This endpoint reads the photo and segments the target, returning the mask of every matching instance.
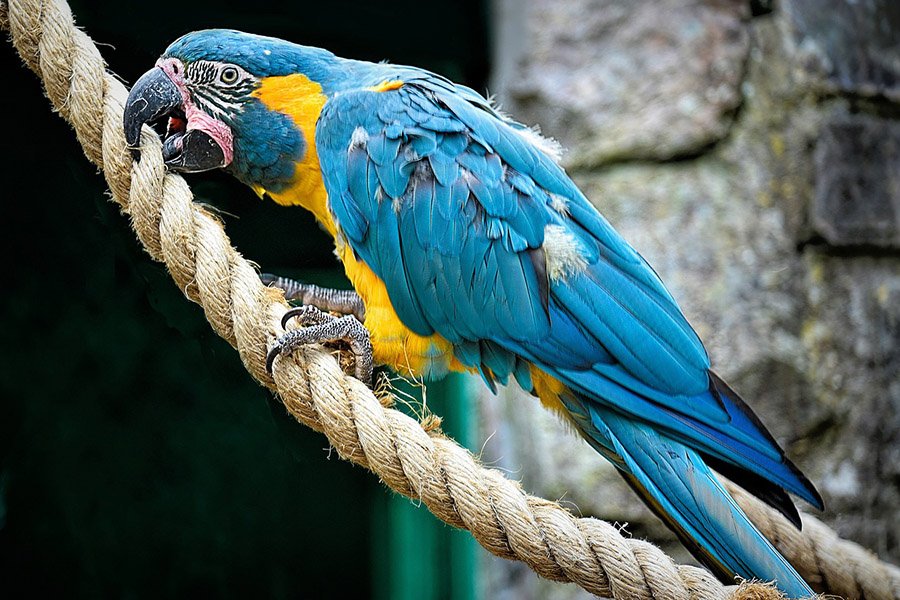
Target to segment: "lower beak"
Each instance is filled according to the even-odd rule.
[[[216,140],[204,131],[197,129],[190,129],[183,133],[176,133],[166,138],[163,148],[163,156],[165,164],[173,170],[187,173],[200,172],[223,167],[228,164],[223,150]]]
[[[140,133],[143,125],[153,123],[174,113],[182,115],[184,110],[182,92],[161,68],[155,67],[138,79],[131,91],[126,102],[123,123],[126,141],[134,159],[140,161]],[[174,132],[164,141],[163,154],[165,164],[175,171],[188,172],[199,172],[227,166],[228,162],[225,151],[211,135],[201,129],[193,128],[189,125],[185,131]]]

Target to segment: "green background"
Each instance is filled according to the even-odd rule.
[[[372,475],[329,454],[325,438],[294,422],[281,405],[246,375],[234,350],[213,334],[197,306],[187,302],[160,265],[143,253],[116,205],[108,200],[102,178],[83,156],[68,126],[50,111],[36,78],[21,65],[10,45],[3,45],[0,62],[6,93],[0,95],[5,137],[2,154],[0,348],[0,598],[55,594],[62,597],[324,597],[463,598],[474,595],[474,551],[469,537],[439,524],[428,512],[390,494]],[[71,2],[77,21],[98,43],[112,70],[129,82],[148,69],[169,42],[190,29],[231,27],[325,47],[347,57],[417,64],[483,90],[488,71],[488,17],[484,2],[406,2],[338,1],[315,4],[296,1],[225,5],[220,2]],[[189,177],[198,201],[216,206],[236,247],[266,270],[332,285],[347,285],[335,266],[331,243],[304,212],[262,203],[249,190],[221,173]],[[471,433],[463,382],[429,388],[429,406],[445,412],[447,429],[465,439]]]

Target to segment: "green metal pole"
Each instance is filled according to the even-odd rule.
[[[477,596],[477,544],[468,532],[457,530],[440,522],[424,509],[397,494],[378,501],[374,512],[376,537],[373,541],[373,555],[377,597],[390,600],[474,600]],[[453,373],[442,381],[427,384],[427,409],[443,416],[442,428],[457,441],[470,448],[476,441],[475,397],[470,387],[470,378]],[[421,390],[402,385],[402,390],[421,401]]]

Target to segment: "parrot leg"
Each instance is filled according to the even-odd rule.
[[[262,282],[267,286],[280,288],[284,291],[286,300],[296,300],[305,305],[311,305],[321,310],[339,313],[343,315],[353,315],[362,324],[365,320],[365,307],[362,300],[358,294],[351,290],[342,290],[325,288],[312,284],[303,283],[287,278],[264,273],[260,275]]]
[[[347,343],[354,356],[354,376],[371,388],[373,372],[373,351],[368,331],[353,314],[339,317],[323,312],[315,306],[305,305],[287,311],[282,318],[282,328],[294,317],[299,319],[301,327],[290,330],[278,338],[268,353],[266,363],[267,370],[271,375],[275,359],[279,356],[303,345],[343,341]]]

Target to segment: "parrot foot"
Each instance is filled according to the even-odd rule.
[[[275,359],[280,355],[290,352],[303,345],[318,343],[345,342],[354,356],[354,376],[371,388],[373,375],[373,351],[368,331],[355,315],[335,316],[327,313],[314,306],[305,305],[287,311],[282,318],[282,328],[293,318],[298,318],[301,327],[290,330],[280,336],[267,354],[266,365],[267,371],[271,376]]]
[[[270,274],[264,273],[259,276],[265,285],[282,289],[288,301],[298,301],[304,305],[311,305],[323,311],[335,312],[344,315],[353,315],[362,324],[365,320],[365,307],[361,298],[357,293],[351,290],[341,290],[325,288],[311,284],[299,282],[295,280]]]

